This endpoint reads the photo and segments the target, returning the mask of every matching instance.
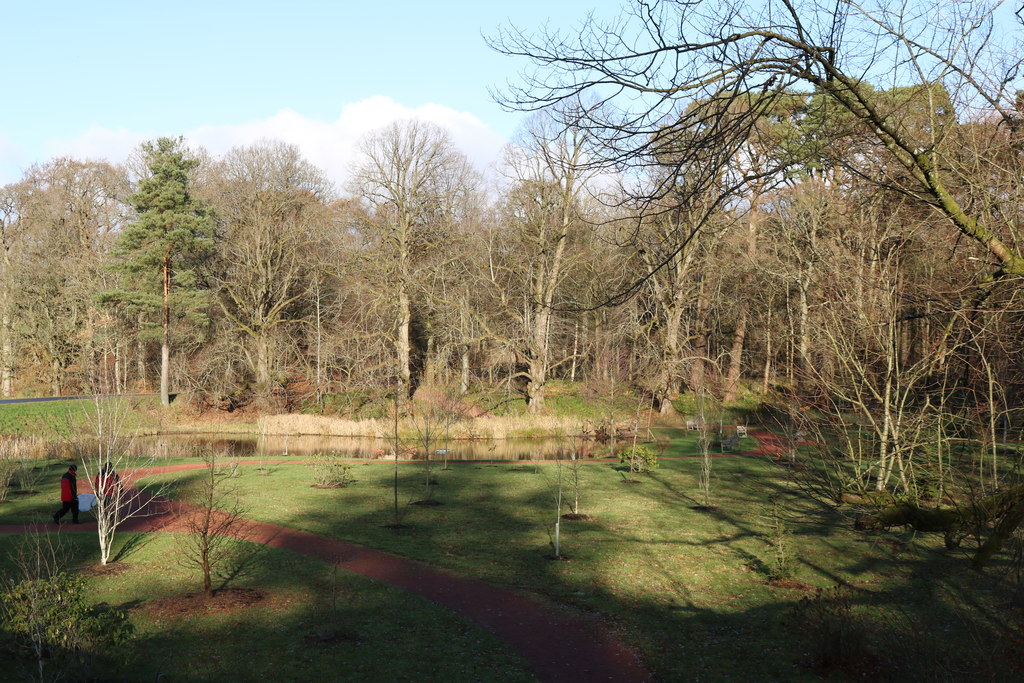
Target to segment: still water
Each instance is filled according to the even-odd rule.
[[[369,437],[306,436],[277,436],[255,437],[202,434],[181,434],[139,437],[135,444],[136,451],[159,457],[192,457],[203,449],[210,449],[224,458],[254,457],[258,458],[307,457],[317,454],[327,454],[350,459],[391,460],[391,444],[386,440]],[[543,439],[457,440],[430,442],[431,458],[464,461],[511,461],[568,459],[574,450],[582,458],[606,458],[610,456],[610,444],[580,439],[547,438]],[[424,459],[424,443],[403,442],[399,455],[402,460]]]

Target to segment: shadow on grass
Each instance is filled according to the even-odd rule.
[[[659,680],[815,680],[815,663],[836,647],[863,648],[862,658],[874,678],[898,680],[963,680],[1007,676],[1019,652],[1011,649],[1022,625],[1020,601],[1008,600],[1007,561],[982,575],[969,572],[961,558],[926,538],[912,538],[895,553],[886,542],[869,543],[849,530],[844,518],[791,488],[780,471],[758,460],[737,458],[714,463],[714,511],[694,513],[698,461],[676,461],[642,477],[643,485],[621,487],[611,466],[593,464],[583,491],[583,511],[595,514],[595,520],[561,523],[562,549],[572,561],[552,563],[550,532],[556,517],[551,467],[453,465],[451,471],[439,471],[438,508],[410,507],[422,488],[417,464],[402,465],[400,492],[406,529],[398,533],[380,527],[391,521],[389,471],[368,467],[358,486],[306,498],[275,521],[326,536],[359,542],[502,586],[514,587],[614,624],[623,638],[640,648]],[[472,646],[476,630],[457,619],[446,622],[454,634],[418,624],[412,617],[417,599],[405,595],[397,608],[372,602],[383,587],[317,562],[275,550],[258,549],[226,573],[224,584],[250,585],[280,596],[298,591],[316,598],[290,613],[258,606],[239,629],[236,617],[153,627],[132,647],[152,658],[156,670],[200,679],[230,672],[229,656],[245,660],[242,676],[273,671],[279,680],[298,680],[326,672],[324,660],[356,658],[349,678],[382,679],[450,670],[454,660],[467,657],[479,680],[517,679],[523,669],[490,670],[475,657],[504,650],[496,645]],[[848,591],[848,603],[765,585],[768,545],[760,516],[770,494],[784,501],[800,578],[822,587],[840,584]],[[358,635],[363,647],[389,652],[386,663],[361,660],[355,644],[343,639],[319,653],[298,655],[340,623]],[[165,589],[155,582],[138,588],[139,594],[159,593]],[[212,643],[238,640],[215,658]],[[172,656],[191,647],[201,654],[183,661]],[[174,491],[186,491],[189,474],[184,473]],[[432,637],[418,637],[424,627]]]

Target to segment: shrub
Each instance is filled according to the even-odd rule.
[[[32,462],[20,462],[14,473],[14,480],[19,490],[26,492],[35,492],[43,477],[46,473],[44,468],[39,468]]]
[[[0,457],[0,503],[6,501],[11,487],[11,483],[17,473],[18,465],[14,460],[8,458]]]
[[[77,660],[76,667],[86,663],[88,657],[100,657],[114,650],[133,635],[133,627],[125,614],[104,604],[89,606],[83,600],[84,581],[81,577],[60,572],[47,578],[25,579],[11,586],[0,595],[0,606],[3,612],[3,629],[8,632],[23,651],[38,660],[41,675],[45,659],[57,666],[71,664],[70,660]]]
[[[314,485],[324,487],[345,487],[354,481],[351,471],[351,467],[330,456],[319,454],[315,454],[311,466],[313,471]]]
[[[634,445],[626,448],[619,452],[620,463],[629,466],[631,471],[640,472],[648,472],[658,468],[658,459],[656,454],[650,447],[643,445]]]

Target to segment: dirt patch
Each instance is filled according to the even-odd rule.
[[[130,570],[132,565],[124,562],[111,562],[105,565],[99,563],[87,565],[78,570],[79,574],[90,577],[101,577],[118,576]]]
[[[147,612],[156,616],[171,617],[178,617],[198,613],[215,613],[232,611],[249,607],[265,600],[266,596],[263,592],[252,589],[229,588],[216,591],[212,598],[208,598],[202,593],[194,593],[158,599],[148,603],[142,608]]]
[[[562,519],[574,521],[579,520],[591,520],[594,518],[592,516],[584,513],[568,513],[561,515]]]
[[[795,579],[769,579],[765,584],[773,587],[794,590],[810,591],[814,589],[814,586]]]

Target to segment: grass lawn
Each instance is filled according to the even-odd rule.
[[[169,614],[153,610],[154,600],[202,590],[197,574],[176,564],[174,534],[124,535],[120,539],[131,547],[124,559],[129,568],[119,575],[89,577],[86,600],[128,610],[136,635],[116,653],[97,653],[92,663],[93,672],[74,670],[72,680],[87,673],[99,674],[103,680],[156,681],[195,681],[254,680],[299,681],[322,680],[379,681],[458,680],[533,681],[522,661],[495,637],[443,609],[403,591],[342,571],[335,571],[325,563],[272,548],[243,544],[243,557],[230,578],[230,587],[257,589],[265,594],[264,599],[246,608],[216,613]],[[61,547],[71,566],[87,565],[96,558],[96,541],[92,534],[62,534]],[[3,647],[0,633],[0,664],[4,680],[31,680],[27,662]],[[19,537],[0,537],[4,573],[9,576]]]
[[[357,482],[342,490],[314,489],[310,467],[297,464],[274,466],[266,476],[244,467],[236,482],[250,516],[334,538],[359,542],[500,584],[514,586],[587,611],[600,612],[619,625],[625,639],[639,646],[660,679],[776,680],[817,676],[803,665],[835,644],[828,629],[865,638],[871,668],[905,676],[940,674],[946,667],[979,675],[1007,664],[990,662],[962,642],[1010,642],[1024,621],[1012,622],[1018,612],[1007,609],[1006,563],[981,576],[968,570],[965,553],[945,550],[940,537],[898,532],[872,536],[852,530],[851,520],[807,499],[789,480],[788,471],[759,458],[714,459],[713,511],[698,510],[698,459],[662,460],[660,468],[630,484],[614,464],[585,463],[580,508],[594,519],[561,523],[561,548],[569,561],[550,561],[558,471],[556,465],[455,463],[446,472],[435,466],[434,497],[444,505],[428,507],[410,504],[424,497],[422,463],[400,463],[400,508],[407,530],[390,531],[393,464],[363,463],[352,465]],[[780,502],[796,567],[793,578],[806,587],[780,588],[767,582],[773,554],[768,533],[770,495]],[[670,439],[668,455],[695,455],[695,437],[682,430],[664,430],[659,436]],[[837,599],[816,598],[811,586],[828,590],[839,583],[845,587]],[[194,473],[175,476],[176,487],[187,488]],[[843,647],[858,648],[857,642],[839,643]]]
[[[452,463],[450,470],[434,469],[436,507],[412,505],[425,496],[423,463],[400,463],[400,510],[407,529],[390,531],[393,463],[353,463],[354,483],[346,489],[315,489],[310,466],[294,463],[271,466],[266,474],[244,465],[233,480],[250,517],[379,548],[502,585],[513,586],[603,617],[616,624],[624,640],[638,646],[659,680],[777,680],[866,677],[900,680],[979,680],[1005,676],[1023,662],[1021,592],[1010,580],[1011,559],[1004,557],[984,574],[969,571],[966,551],[946,551],[939,536],[898,532],[870,535],[852,530],[851,519],[807,498],[791,480],[789,470],[757,457],[717,458],[713,460],[712,510],[699,509],[699,459],[662,459],[660,468],[629,483],[615,464],[590,462],[582,464],[581,511],[594,519],[561,522],[562,562],[549,559],[556,515],[557,463]],[[773,554],[769,527],[772,498],[777,501],[787,531],[784,542],[796,563],[792,581],[784,587],[768,583]],[[3,521],[25,521],[45,515],[53,504],[34,496],[0,507]],[[669,442],[665,455],[695,455],[696,438],[682,430],[659,430],[658,437]],[[200,474],[193,470],[150,480],[167,484],[171,497],[185,497]],[[257,562],[245,585],[258,586],[274,574]],[[285,589],[291,584],[286,572],[272,580]],[[254,631],[274,631],[268,624],[253,622]],[[572,498],[572,487],[564,483],[563,500]],[[815,662],[832,662],[822,669],[807,666]],[[435,628],[437,643],[447,639]],[[309,562],[289,555],[298,566]]]
[[[0,405],[0,434],[30,435],[48,439],[64,437],[94,419],[97,402],[93,399],[68,400],[5,404]],[[149,413],[149,409],[159,407],[159,398],[152,396],[124,398],[124,404],[131,407],[130,418],[125,421],[124,428],[130,430],[141,429],[151,427],[155,420]],[[106,406],[111,399],[102,399],[101,406]]]

